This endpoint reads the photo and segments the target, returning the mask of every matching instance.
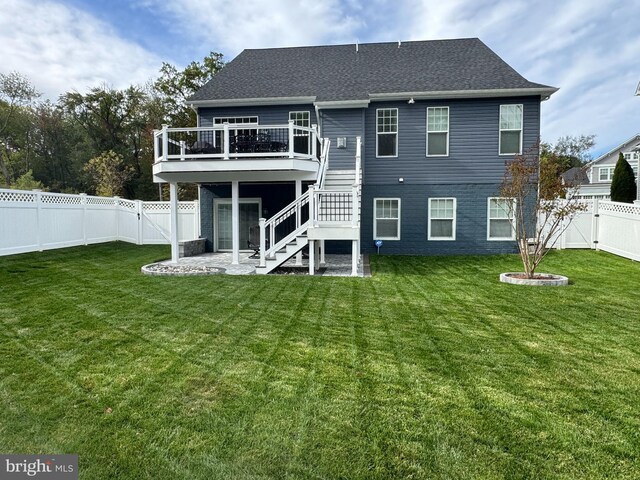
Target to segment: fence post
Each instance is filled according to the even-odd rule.
[[[596,197],[593,202],[592,227],[592,242],[591,249],[595,248],[596,251],[599,250],[599,199]]]
[[[293,158],[294,156],[294,122],[293,120],[289,120],[288,124],[289,146],[289,158]]]
[[[137,240],[136,245],[144,245],[143,232],[144,232],[143,225],[144,218],[143,211],[143,202],[140,200],[136,200],[137,227]]]
[[[115,214],[115,219],[116,229],[115,227],[116,235],[116,240],[120,241],[119,228],[119,198],[120,197],[117,196],[113,197],[114,202]]]
[[[194,200],[195,207],[194,214],[194,235],[197,239],[201,237],[201,233],[200,228],[201,230],[200,210],[199,205],[200,205],[199,200]]]
[[[265,254],[266,250],[266,225],[265,227],[266,219],[264,218],[259,218],[260,238],[260,267],[266,267],[266,258]]]
[[[42,213],[42,191],[38,189],[34,189],[36,200],[36,222],[37,230],[36,228],[37,236],[37,241],[38,251],[42,251],[42,234],[41,230],[42,226],[42,221],[41,217]]]
[[[86,225],[87,221],[87,197],[86,193],[79,193],[82,207],[82,226],[83,242],[85,246],[88,244],[87,239],[87,229]]]

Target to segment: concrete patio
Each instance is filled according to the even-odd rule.
[[[149,271],[148,267],[155,265],[175,268],[176,264],[172,264],[171,260],[167,260],[143,267],[143,273],[162,275],[192,275],[212,273],[235,275],[248,275],[255,274],[256,267],[259,263],[259,258],[251,258],[252,252],[240,252],[239,264],[232,265],[232,252],[217,252],[188,257],[180,258],[177,264],[178,267],[184,267],[184,269],[177,268],[173,273],[166,271],[161,273]],[[325,265],[321,265],[314,275],[321,276],[351,276],[351,254],[327,254]],[[284,274],[293,274],[308,275],[308,262],[306,258],[302,260],[302,265],[296,265],[295,257],[286,262],[272,273],[273,275]],[[370,276],[368,261],[368,256],[364,255],[360,259],[357,276],[361,277]],[[191,266],[194,270],[190,271]]]

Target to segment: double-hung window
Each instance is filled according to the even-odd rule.
[[[397,157],[398,147],[398,108],[391,108],[389,109],[376,109],[377,124],[376,129],[376,157]]]
[[[427,144],[426,148],[427,152],[427,156],[447,156],[449,147],[449,107],[429,107],[427,110]]]
[[[374,239],[387,240],[400,240],[400,198],[376,198],[374,201]]]
[[[498,197],[490,197],[488,200],[488,217],[487,240],[515,240],[515,205],[516,200],[512,198]]]
[[[456,232],[456,198],[430,198],[428,206],[428,240],[455,240]]]
[[[522,154],[522,148],[523,112],[523,104],[514,104],[512,105],[500,105],[499,132],[499,155],[518,154]]]

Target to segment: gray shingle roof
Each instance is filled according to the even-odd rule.
[[[526,80],[477,38],[464,39],[403,42],[360,44],[357,53],[355,44],[324,46],[259,49],[246,49],[229,63],[194,95],[189,101],[315,96],[317,101],[368,100],[370,94],[402,92],[431,92],[499,89],[553,88]]]

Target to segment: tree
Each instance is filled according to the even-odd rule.
[[[206,83],[224,66],[222,53],[211,52],[204,58],[202,63],[195,61],[191,62],[184,70],[180,71],[173,65],[165,63],[161,66],[159,78],[153,84],[153,88],[158,96],[164,118],[164,122],[176,127],[190,127],[196,124],[195,112],[185,104],[187,99]]]
[[[516,155],[513,161],[507,163],[505,175],[500,190],[501,196],[516,199],[510,208],[510,215],[515,221],[516,241],[527,278],[534,278],[536,270],[561,233],[566,229],[575,214],[586,209],[585,205],[576,198],[577,189],[572,185],[563,182],[560,176],[564,167],[564,160],[555,154],[549,153],[544,157],[539,156],[539,145],[535,145],[522,155]]]
[[[11,188],[21,190],[34,190],[32,189],[45,190],[44,185],[39,181],[35,180],[32,174],[31,169],[24,174],[19,177],[11,187]]]
[[[4,178],[4,183],[11,184],[14,176],[11,170],[11,163],[16,163],[16,158],[24,159],[25,172],[29,167],[29,136],[32,132],[32,126],[29,108],[40,95],[27,78],[18,72],[12,72],[8,74],[0,74],[0,147],[0,173]]]
[[[126,183],[133,177],[134,172],[132,167],[124,163],[122,156],[112,151],[107,151],[97,157],[93,158],[85,165],[84,170],[89,176],[97,195],[102,196],[114,196],[123,195]]]
[[[636,201],[637,189],[636,181],[634,177],[633,169],[624,157],[621,151],[615,167],[611,185],[611,200],[616,202],[633,203],[635,199]]]
[[[544,158],[550,155],[555,155],[560,163],[563,172],[574,167],[581,167],[587,164],[591,159],[590,150],[595,146],[595,135],[582,135],[576,136],[564,136],[559,138],[555,144],[551,144],[543,141],[540,146],[541,153],[541,157]]]

